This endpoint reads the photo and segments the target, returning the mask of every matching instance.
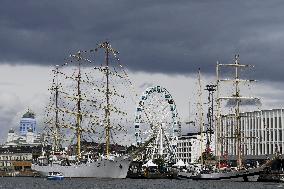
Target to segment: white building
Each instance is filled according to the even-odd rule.
[[[207,139],[206,137],[206,133],[202,133],[202,135],[199,134],[201,133],[189,133],[186,135],[184,135],[180,137],[177,143],[176,154],[176,161],[181,160],[186,163],[196,163],[200,157],[201,155],[201,149],[203,153],[204,152],[206,148]],[[214,152],[215,143],[213,140],[210,147]],[[201,146],[201,141],[203,141],[202,144],[202,149]],[[214,136],[211,138],[214,139]]]
[[[21,120],[20,121],[20,129],[19,131],[20,135],[19,135],[12,129],[10,129],[8,133],[7,140],[4,146],[36,146],[41,144],[41,138],[40,134],[37,134],[35,133],[36,121],[33,113],[32,113],[28,110],[23,116]]]
[[[284,109],[272,109],[270,110],[264,110],[249,112],[241,113],[240,124],[240,128],[242,136],[242,143],[241,147],[242,155],[248,159],[265,159],[269,157],[273,157],[277,152],[284,153],[284,140],[284,127],[283,123],[284,115]],[[222,125],[221,130],[223,138],[221,144],[221,154],[227,153],[233,160],[236,156],[237,151],[236,146],[236,139],[234,138],[236,135],[236,129],[235,118],[232,116],[224,116],[222,119]]]
[[[41,136],[37,134],[32,132],[32,130],[29,130],[26,135],[21,136],[21,135],[16,134],[14,130],[12,129],[10,129],[8,133],[7,140],[4,146],[33,146],[40,145],[41,143]]]

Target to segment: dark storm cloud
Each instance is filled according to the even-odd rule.
[[[131,70],[138,71],[173,73],[189,73],[196,72],[199,67],[204,72],[214,74],[217,59],[223,63],[229,63],[233,58],[235,53],[239,53],[242,63],[252,64],[256,65],[255,77],[270,80],[283,80],[282,72],[284,68],[282,52],[284,52],[284,2],[280,0],[268,1],[251,0],[247,1],[207,0],[194,1],[186,0],[175,1],[169,0],[152,1],[148,0],[139,1],[129,0],[90,0],[80,1],[66,0],[56,1],[44,0],[40,1],[36,0],[16,1],[2,0],[0,4],[0,61],[9,63],[46,64],[59,64],[69,54],[79,49],[86,49],[93,48],[96,43],[107,39],[111,41],[112,45],[120,51],[123,63]]]

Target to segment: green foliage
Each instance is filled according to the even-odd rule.
[[[212,161],[216,161],[216,156],[214,156],[211,150],[205,150],[202,154],[203,161],[206,162],[207,161],[208,162]],[[197,161],[199,163],[201,163],[201,157],[199,157]]]
[[[127,146],[126,153],[129,154],[133,152],[137,150],[136,149],[139,147],[132,145],[128,147]]]
[[[153,163],[157,164],[159,167],[163,167],[165,164],[165,160],[161,158],[159,158],[154,160],[153,159]]]

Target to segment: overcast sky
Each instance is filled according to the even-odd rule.
[[[105,1],[91,0],[78,1],[72,0],[51,1],[47,0],[32,0],[20,1],[2,0],[0,8],[0,50],[1,54],[0,61],[5,61],[11,64],[24,64],[53,65],[62,62],[63,57],[73,51],[92,48],[100,41],[109,40],[123,54],[122,59],[129,69],[139,71],[184,74],[196,72],[199,67],[206,73],[214,73],[214,68],[216,61],[227,62],[231,60],[234,54],[239,53],[243,63],[253,64],[257,67],[256,75],[263,80],[283,80],[282,71],[284,67],[282,53],[284,49],[283,36],[284,23],[283,0],[266,1],[256,0],[241,1],[215,0],[202,0],[198,1],[182,0],[177,1],[167,0],[145,0],[141,1],[129,0],[109,0]]]
[[[122,63],[132,74],[138,89],[150,85],[163,84],[176,98],[182,119],[186,119],[188,112],[188,99],[193,98],[196,88],[195,82],[197,71],[200,67],[206,84],[214,80],[216,61],[227,63],[231,62],[235,54],[240,54],[241,63],[256,65],[249,77],[259,80],[255,93],[263,99],[264,108],[279,108],[283,106],[283,74],[284,66],[283,62],[284,42],[284,2],[280,0],[263,1],[257,0],[238,1],[218,0],[176,0],[136,0],[62,0],[58,1],[42,0],[1,0],[0,7],[0,66],[1,70],[0,93],[0,126],[4,128],[3,133],[7,128],[17,126],[19,117],[28,107],[33,107],[41,117],[41,109],[47,100],[47,86],[50,80],[50,70],[53,65],[63,63],[65,57],[76,51],[94,48],[97,43],[107,40],[120,52],[120,58]]]

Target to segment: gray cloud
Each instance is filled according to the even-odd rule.
[[[143,90],[144,89],[145,90],[149,87],[155,86],[155,84],[147,82],[142,83],[140,86],[139,84],[139,88]]]
[[[8,93],[1,92],[0,95],[0,104],[1,102],[0,109],[0,113],[1,111],[0,118],[0,127],[2,132],[0,134],[0,142],[2,142],[6,140],[7,134],[9,129],[12,128],[17,129],[16,124],[15,124],[13,119],[17,116],[18,111],[22,108],[22,105],[19,98],[16,95]]]
[[[243,106],[261,106],[261,101],[257,99],[242,99],[239,104]],[[237,104],[236,100],[231,99],[227,101],[226,106],[227,107],[235,107]]]
[[[284,28],[283,13],[284,2],[279,0],[271,1],[258,1],[254,0],[244,1],[214,1],[210,0],[192,1],[187,0],[177,1],[168,0],[160,1],[142,1],[122,0],[96,1],[92,0],[78,1],[72,0],[52,1],[20,0],[16,1],[2,0],[0,8],[0,62],[36,64],[55,64],[62,63],[64,58],[69,54],[80,49],[94,48],[95,44],[103,40],[110,40],[115,48],[121,52],[121,59],[128,68],[135,71],[139,71],[186,74],[195,72],[199,67],[203,72],[214,74],[216,61],[219,60],[223,63],[230,63],[235,53],[240,53],[242,63],[256,65],[255,78],[283,81],[282,72],[284,68],[282,53],[284,49]]]

